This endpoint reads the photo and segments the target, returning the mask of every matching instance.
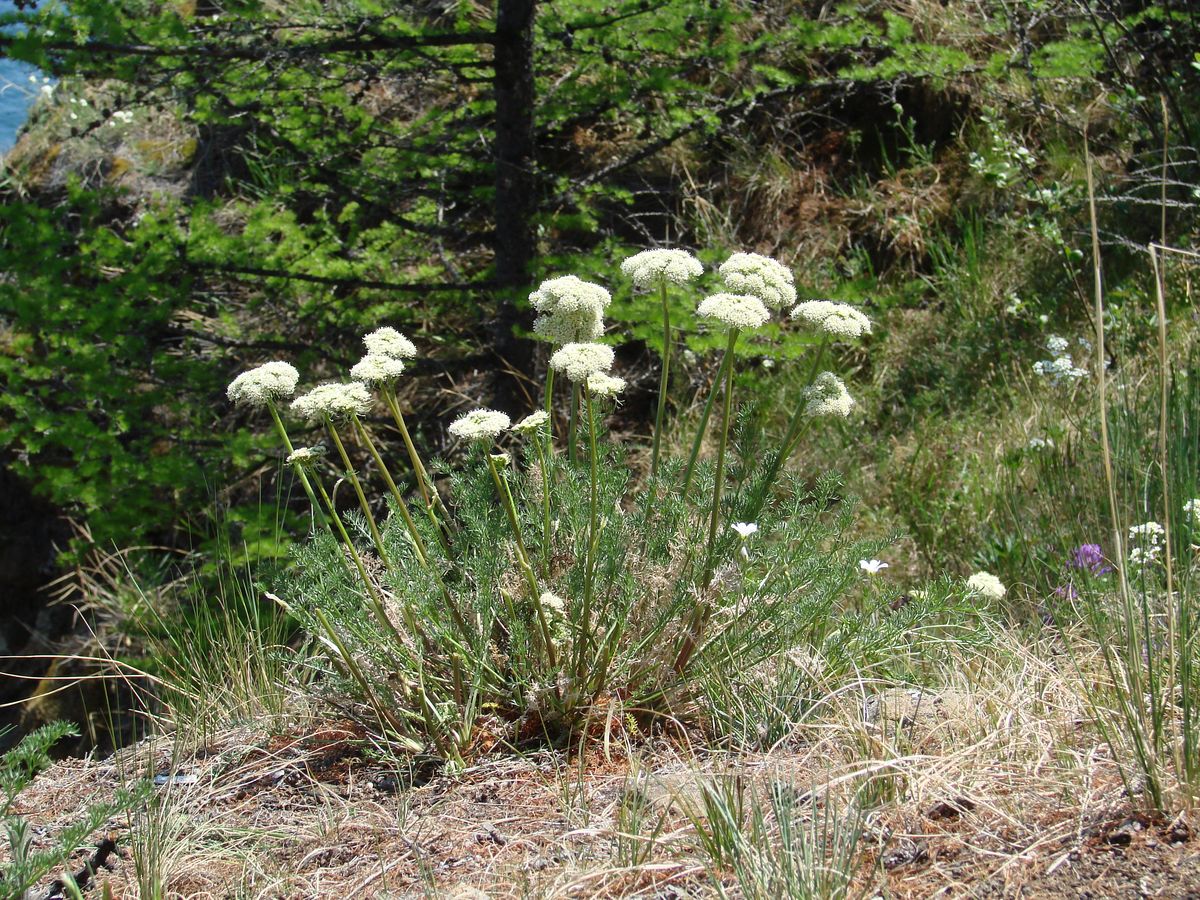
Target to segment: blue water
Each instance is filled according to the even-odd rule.
[[[25,121],[30,107],[37,96],[42,85],[48,83],[37,69],[8,59],[0,59],[0,153],[6,152],[14,143],[19,129]],[[9,12],[16,8],[11,0],[0,0],[0,12]]]

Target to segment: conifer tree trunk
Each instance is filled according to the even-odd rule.
[[[534,175],[534,103],[533,28],[536,0],[497,0],[494,58],[495,128],[495,277],[501,293],[496,316],[494,348],[501,364],[519,373],[529,373],[532,365],[532,346],[514,335],[514,327],[521,321],[515,298],[527,283],[534,252],[532,214],[536,200],[536,181]],[[493,387],[493,402],[499,407],[513,412],[522,404],[518,378],[500,373]]]

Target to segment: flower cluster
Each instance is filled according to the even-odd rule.
[[[1150,521],[1129,528],[1129,539],[1132,546],[1129,552],[1128,557],[1130,564],[1136,566],[1143,566],[1157,561],[1162,552],[1165,530],[1158,522]]]
[[[556,371],[563,373],[571,382],[584,383],[594,374],[607,372],[612,366],[615,356],[613,349],[609,346],[597,343],[584,343],[575,342],[564,345],[550,357],[550,366]]]
[[[810,417],[829,416],[848,417],[855,403],[841,380],[831,372],[822,372],[805,392],[805,414]]]
[[[1194,498],[1184,503],[1183,507],[1183,511],[1187,521],[1191,526],[1195,527],[1200,526],[1200,498]]]
[[[363,337],[363,341],[369,354],[377,354],[402,359],[410,359],[416,356],[417,351],[415,345],[409,339],[392,327],[385,326]]]
[[[519,434],[531,434],[536,432],[549,422],[549,415],[543,410],[537,410],[511,426],[511,430]]]
[[[310,447],[301,447],[296,449],[287,456],[286,461],[287,464],[299,467],[310,467],[316,464],[326,453],[326,449],[321,445]]]
[[[703,266],[698,259],[686,251],[675,249],[655,249],[640,252],[622,262],[621,271],[633,281],[638,287],[645,288],[653,286],[663,280],[682,285],[703,274]]]
[[[489,409],[476,409],[461,416],[448,426],[448,432],[453,436],[463,440],[474,441],[492,441],[500,434],[510,428],[511,420],[505,413]]]
[[[871,332],[871,322],[864,314],[847,304],[825,300],[814,300],[801,303],[792,310],[790,318],[801,321],[830,335],[850,338],[856,338]]]
[[[769,317],[769,311],[758,296],[724,293],[717,293],[704,299],[696,310],[700,317],[715,319],[728,327],[743,330],[755,329],[765,324]]]
[[[758,299],[769,308],[777,310],[795,302],[797,296],[792,272],[776,260],[759,254],[737,252],[718,268],[725,284],[730,290],[739,294],[748,294]]]
[[[1104,557],[1101,546],[1097,544],[1086,543],[1072,550],[1068,565],[1071,569],[1085,570],[1094,575],[1103,575],[1112,571],[1111,567],[1105,564]]]
[[[1045,346],[1052,355],[1052,359],[1036,361],[1033,367],[1035,373],[1050,380],[1054,385],[1062,385],[1086,377],[1088,373],[1086,369],[1076,366],[1069,352],[1069,342],[1063,337],[1056,335],[1051,335],[1047,340]]]
[[[371,394],[361,382],[323,384],[295,399],[291,405],[292,412],[313,424],[327,420],[338,420],[366,414],[370,410],[372,403]]]
[[[545,280],[529,297],[532,306],[540,314],[533,324],[534,332],[559,345],[595,340],[603,334],[603,315],[611,300],[609,292],[598,285],[587,282],[572,274]]]
[[[403,362],[399,357],[378,353],[370,352],[351,368],[350,373],[353,379],[369,385],[384,384],[388,383],[400,376],[403,372],[405,367]]]
[[[227,396],[235,405],[262,408],[273,402],[290,397],[294,392],[299,379],[299,372],[287,362],[272,361],[240,374],[230,384],[227,389]]]
[[[999,601],[1006,595],[1006,588],[997,577],[989,573],[980,571],[972,575],[967,579],[966,586],[970,594],[986,600]]]

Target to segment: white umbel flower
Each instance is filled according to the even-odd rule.
[[[566,612],[566,604],[563,598],[552,592],[546,591],[541,594],[539,598],[539,603],[543,609],[548,614],[554,617],[564,616]]]
[[[843,303],[825,300],[814,300],[801,303],[791,311],[791,319],[801,321],[828,334],[850,338],[856,338],[871,332],[871,321],[862,313],[853,307]]]
[[[603,314],[600,309],[582,309],[570,312],[563,312],[538,316],[533,323],[534,333],[546,338],[552,343],[562,345],[569,343],[594,341],[604,333]]]
[[[761,300],[754,296],[724,293],[718,293],[705,298],[696,310],[700,317],[716,319],[729,327],[744,330],[755,329],[765,324],[769,317],[769,312]]]
[[[513,425],[511,430],[521,434],[530,434],[539,431],[549,420],[549,415],[543,410],[539,410],[532,413]]]
[[[805,412],[809,417],[830,416],[848,417],[854,405],[854,401],[841,380],[831,372],[822,372],[805,392],[806,401]]]
[[[683,284],[703,274],[703,265],[691,254],[681,249],[654,249],[640,252],[624,260],[621,265],[621,271],[639,287],[645,288],[655,286],[661,281],[669,281],[676,284]]]
[[[380,353],[369,353],[351,368],[350,373],[353,379],[369,385],[385,384],[397,378],[403,373],[405,366],[400,358]]]
[[[571,381],[577,383],[585,382],[593,374],[607,372],[613,364],[615,354],[611,347],[597,343],[568,343],[550,357],[550,366],[555,370],[564,374]]]
[[[410,359],[416,356],[417,350],[413,342],[391,326],[384,326],[364,336],[363,341],[369,354],[378,354],[405,359]]]
[[[338,420],[351,416],[363,415],[369,411],[372,405],[371,394],[361,382],[350,382],[321,385],[300,396],[290,406],[294,413],[310,422],[318,422],[324,419]]]
[[[797,296],[792,272],[776,260],[759,254],[738,252],[734,254],[720,266],[719,271],[727,287],[732,291],[757,297],[767,306],[776,310],[795,302]]]
[[[573,275],[566,275],[543,281],[537,290],[528,295],[534,309],[539,313],[554,315],[562,313],[571,313],[583,310],[593,310],[602,313],[611,302],[611,294],[601,286],[585,281]]]
[[[450,425],[448,430],[451,435],[460,439],[475,441],[491,441],[510,427],[511,423],[509,416],[502,412],[489,409],[477,409],[461,416]]]
[[[299,372],[287,362],[272,361],[240,374],[227,387],[227,396],[236,406],[249,406],[253,408],[261,408],[272,402],[289,397],[293,394],[299,379]]]
[[[299,467],[311,467],[326,454],[326,449],[321,446],[314,446],[312,447],[303,447],[297,448],[287,456],[286,461],[287,464]]]
[[[968,578],[966,585],[969,592],[974,595],[986,600],[999,601],[1006,595],[1006,589],[1002,582],[995,576],[989,573],[980,571],[974,574]]]
[[[594,372],[588,376],[586,383],[587,390],[595,397],[606,398],[613,398],[623,391],[627,385],[625,379],[600,372]]]

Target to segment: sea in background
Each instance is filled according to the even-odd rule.
[[[5,58],[0,58],[0,153],[7,152],[15,142],[18,131],[25,121],[30,107],[44,83],[48,83],[36,68]],[[15,6],[12,0],[0,0],[0,13],[14,11]]]

